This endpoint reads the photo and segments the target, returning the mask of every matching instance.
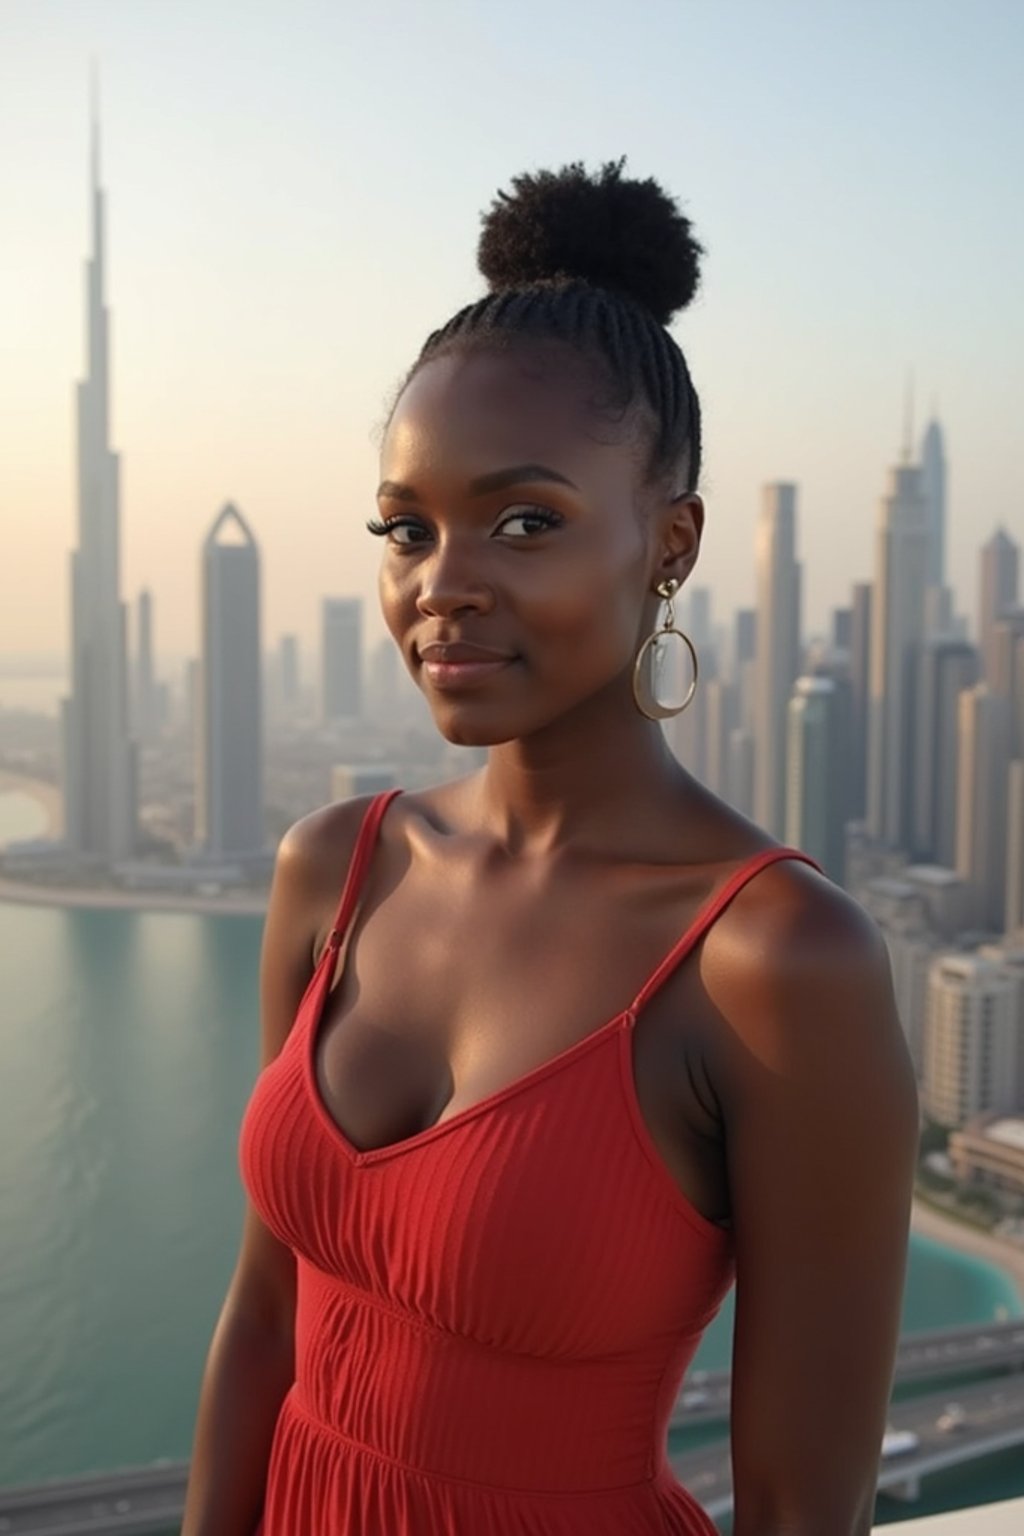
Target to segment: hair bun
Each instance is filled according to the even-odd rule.
[[[663,326],[692,300],[700,282],[699,262],[704,249],[692,235],[689,221],[655,179],[621,179],[626,157],[605,163],[596,177],[589,177],[580,161],[565,165],[558,172],[542,171],[513,176],[514,193],[499,192],[484,217],[477,253],[478,267],[493,292],[546,280],[576,279],[623,293],[650,309]]]

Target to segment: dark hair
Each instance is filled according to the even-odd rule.
[[[595,178],[588,177],[581,162],[513,178],[514,193],[499,192],[484,217],[477,253],[478,266],[490,289],[486,296],[460,309],[445,325],[430,334],[396,394],[395,400],[423,363],[449,353],[509,342],[514,335],[558,339],[604,361],[627,409],[639,389],[658,423],[647,466],[651,480],[678,475],[685,459],[685,492],[696,489],[701,467],[701,412],[683,353],[665,327],[697,292],[702,247],[691,234],[690,223],[656,181],[622,179],[623,159],[606,163]]]

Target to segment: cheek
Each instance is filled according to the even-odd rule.
[[[524,600],[520,610],[530,660],[543,670],[549,661],[560,668],[571,662],[574,672],[602,677],[614,674],[628,662],[638,646],[636,585],[629,572],[612,573],[605,570],[585,577],[578,571],[556,582],[539,580],[535,589]]]
[[[414,591],[410,582],[402,579],[392,563],[385,560],[378,571],[378,595],[382,616],[391,635],[400,644],[404,633],[408,629],[411,615],[414,611]]]

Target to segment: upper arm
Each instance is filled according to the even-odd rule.
[[[260,1019],[260,1071],[283,1049],[314,968],[314,951],[319,934],[333,915],[366,804],[366,796],[321,808],[300,819],[287,830],[278,846],[261,942],[259,969]],[[252,1319],[291,1338],[294,1325],[295,1295],[295,1261],[293,1252],[270,1231],[248,1198],[237,1261],[229,1290],[229,1301]]]
[[[878,927],[851,898],[808,872],[775,870],[771,902],[752,888],[735,920],[729,963],[713,966],[710,990],[719,1016],[715,1084],[722,1108],[735,1242],[736,1278],[731,1424],[736,1536],[828,1531],[836,1536],[858,1536],[869,1529],[899,1333],[919,1120],[915,1075],[895,1005],[888,954]]]

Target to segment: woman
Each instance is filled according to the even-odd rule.
[[[703,530],[699,405],[681,352],[663,327],[695,292],[700,252],[686,219],[654,181],[627,181],[614,161],[590,178],[579,165],[517,179],[487,215],[478,259],[492,291],[431,334],[393,403],[382,441],[380,596],[387,624],[447,740],[490,748],[485,767],[453,783],[326,806],[291,827],[278,853],[261,957],[262,1069],[241,1126],[240,1165],[250,1198],[238,1263],[210,1349],[198,1414],[183,1536],[636,1536],[713,1532],[713,1523],[665,1462],[666,1421],[702,1332],[736,1280],[731,1426],[736,1536],[863,1536],[868,1531],[898,1333],[918,1121],[916,1091],[879,930],[798,851],[782,847],[694,780],[666,749],[650,660],[663,605],[691,575]]]

